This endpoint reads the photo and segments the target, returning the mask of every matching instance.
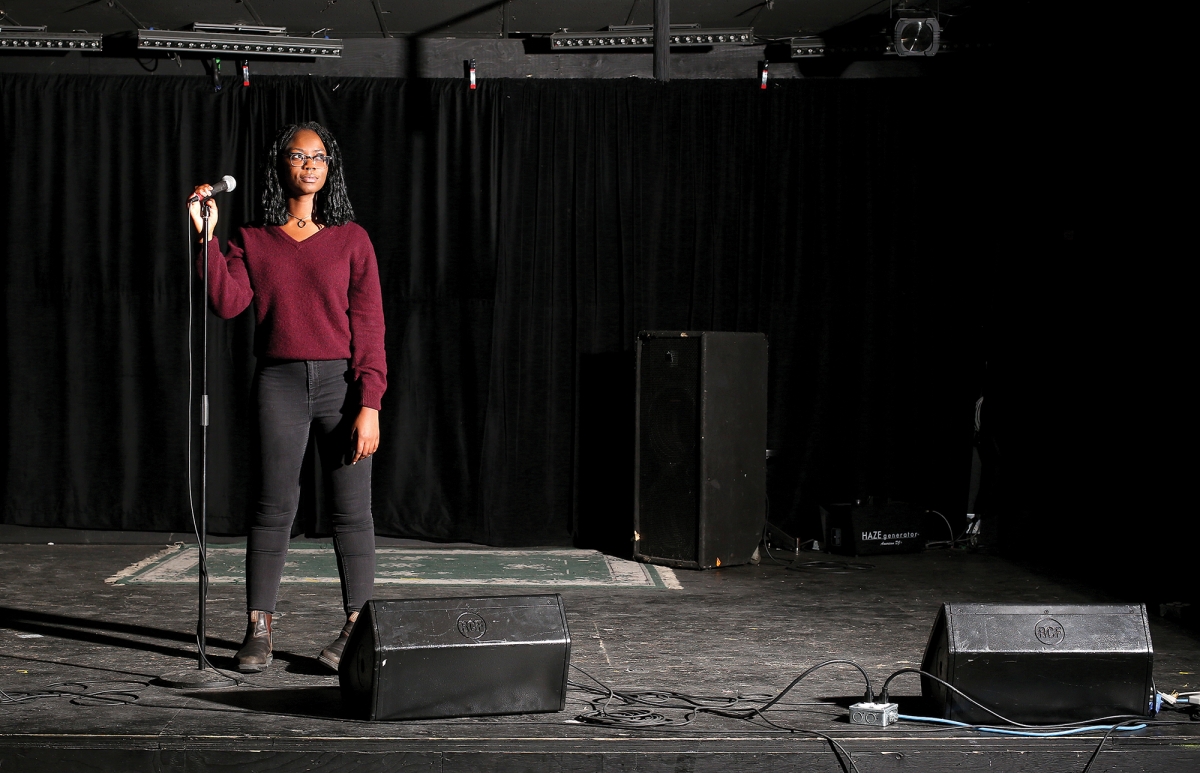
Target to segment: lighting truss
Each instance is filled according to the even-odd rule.
[[[826,46],[825,40],[819,36],[791,37],[790,46],[792,59],[823,57],[825,56]]]
[[[215,55],[228,55],[235,58],[266,57],[322,58],[340,58],[343,50],[343,40],[286,36],[286,28],[242,25],[224,25],[195,23],[192,30],[137,30],[137,49],[141,51],[153,51]]]
[[[191,25],[193,31],[212,33],[246,33],[255,34],[286,35],[287,31],[285,26],[255,25],[241,23],[227,24],[199,22],[195,22]]]
[[[73,32],[66,33],[48,32],[46,26],[22,26],[0,25],[0,51],[7,50],[59,52],[77,50],[98,52],[104,48],[101,33]]]
[[[606,30],[598,32],[577,32],[561,31],[550,35],[552,49],[609,49],[652,48],[654,44],[654,28],[650,25],[611,26]],[[748,46],[755,42],[753,28],[726,28],[706,30],[697,25],[672,25],[668,43],[672,47],[705,47],[735,45]]]

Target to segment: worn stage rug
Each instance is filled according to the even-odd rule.
[[[637,587],[655,589],[680,589],[680,583],[671,569],[611,557],[595,551],[568,549],[430,549],[377,547],[376,585],[495,585],[533,587]],[[112,584],[197,583],[199,551],[196,545],[176,544],[126,568],[106,580]],[[339,583],[334,548],[325,544],[292,542],[283,574],[284,583]],[[210,584],[244,585],[244,544],[225,544],[207,547]]]

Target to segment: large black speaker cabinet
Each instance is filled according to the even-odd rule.
[[[637,372],[634,516],[634,555],[638,560],[688,568],[710,568],[748,562],[759,543],[765,521],[767,402],[767,340],[762,333],[698,332],[642,332],[636,344]]]
[[[1148,715],[1153,697],[1153,654],[1145,605],[1065,605],[943,604],[934,625],[922,667],[1008,719],[1028,723],[1058,723],[1125,714]],[[922,692],[936,716],[970,723],[995,724],[998,720],[933,680],[922,676]]]
[[[362,609],[341,659],[339,677],[344,705],[352,715],[372,720],[433,718],[561,711],[564,707],[570,652],[570,636],[559,594],[520,596],[370,601]]]

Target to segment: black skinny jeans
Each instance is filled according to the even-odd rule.
[[[375,543],[371,505],[371,457],[352,465],[351,429],[360,409],[359,396],[347,360],[309,361],[261,360],[254,382],[261,443],[261,492],[254,523],[249,532],[246,562],[248,610],[274,611],[300,492],[299,475],[309,436],[313,432],[333,512],[334,544],[346,614],[357,611],[372,597],[375,566]]]

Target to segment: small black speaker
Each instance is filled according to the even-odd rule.
[[[371,720],[434,718],[561,711],[564,707],[570,652],[570,636],[559,594],[518,596],[370,601],[363,607],[340,661],[339,678],[344,704],[351,715]]]
[[[1062,605],[944,604],[936,618],[921,669],[937,676],[1008,719],[1025,723],[1052,723],[1077,721],[1116,715],[1148,715],[1154,695],[1152,649],[1145,605]],[[976,724],[994,724],[1000,721],[933,680],[922,676],[922,693],[936,716]]]
[[[767,339],[762,333],[704,332],[642,332],[636,344],[637,370],[634,514],[634,557],[643,561],[688,568],[709,568],[748,562],[757,547],[765,524],[767,400]]]

